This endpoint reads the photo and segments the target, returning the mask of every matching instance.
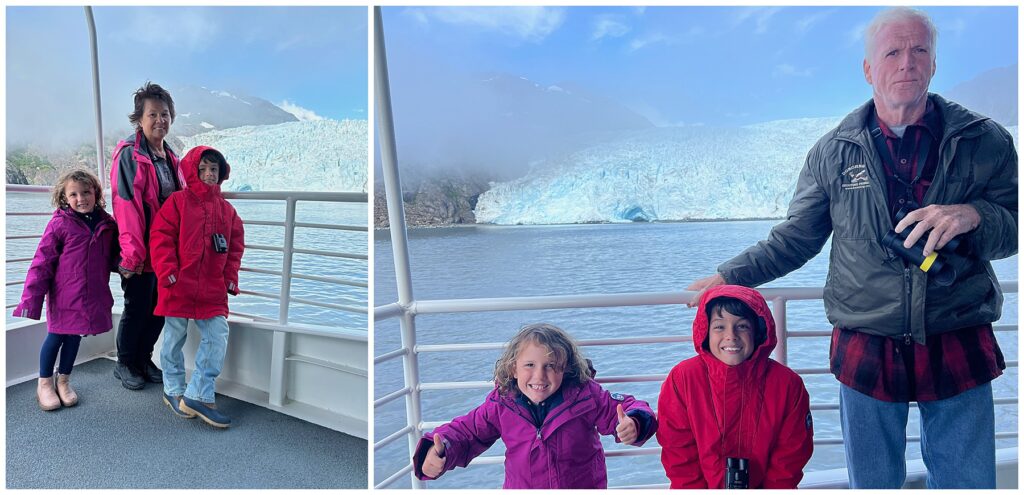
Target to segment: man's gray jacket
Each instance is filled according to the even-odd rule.
[[[718,271],[729,284],[758,286],[795,270],[819,253],[831,233],[833,237],[823,301],[828,319],[835,326],[876,335],[909,338],[923,344],[926,336],[995,321],[1000,317],[1003,297],[989,260],[1011,256],[1017,253],[1017,154],[1009,133],[995,122],[931,93],[929,97],[942,116],[944,127],[935,177],[923,199],[923,204],[971,204],[981,216],[980,226],[966,235],[976,257],[948,288],[927,284],[927,274],[916,267],[905,268],[903,261],[879,242],[894,227],[887,204],[885,172],[866,124],[874,109],[872,100],[850,114],[834,129],[821,138],[809,152],[787,214],[787,219],[773,228],[768,238],[718,267]]]

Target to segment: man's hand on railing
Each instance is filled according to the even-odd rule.
[[[428,451],[423,463],[422,472],[426,475],[432,478],[437,478],[443,472],[444,464],[445,447],[441,436],[434,433],[433,438],[434,445]]]
[[[716,273],[714,275],[697,280],[687,287],[686,290],[697,292],[691,301],[687,303],[687,307],[693,307],[697,305],[703,293],[708,289],[715,286],[722,285],[726,283],[724,279],[720,274]]]

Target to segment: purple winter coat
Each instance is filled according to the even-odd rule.
[[[504,488],[545,488],[554,489],[607,487],[607,473],[600,435],[614,435],[617,422],[617,405],[621,403],[628,416],[646,413],[648,421],[638,421],[638,439],[633,445],[640,446],[656,432],[658,422],[648,404],[627,395],[611,394],[594,381],[590,380],[582,385],[563,387],[563,402],[550,411],[539,431],[534,425],[529,411],[512,397],[500,394],[496,387],[482,405],[425,435],[418,444],[414,461],[415,472],[419,479],[430,480],[422,471],[422,465],[433,442],[433,434],[441,434],[446,446],[444,471],[467,466],[471,460],[485,451],[500,437],[506,446]]]
[[[45,294],[47,301],[47,327],[51,334],[93,335],[109,331],[112,327],[113,298],[109,286],[109,279],[112,269],[116,269],[118,250],[116,224],[108,213],[98,208],[94,211],[102,217],[92,233],[86,223],[66,208],[55,211],[43,234],[27,274],[20,303],[13,312],[13,316],[39,320]]]

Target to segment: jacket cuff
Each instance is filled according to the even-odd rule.
[[[20,317],[38,320],[41,318],[41,308],[31,308],[18,306],[13,312],[12,316],[16,317]]]
[[[238,295],[239,291],[237,285],[233,282],[228,282],[227,287],[227,292],[232,295]]]
[[[173,285],[178,281],[177,277],[175,273],[171,273],[166,277],[162,278],[160,285],[162,287],[169,287]]]
[[[657,431],[657,421],[653,415],[642,409],[633,409],[626,412],[626,416],[634,419],[637,423],[637,428],[638,434],[637,439],[632,445],[641,446]]]

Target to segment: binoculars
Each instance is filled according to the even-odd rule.
[[[969,250],[965,241],[959,236],[952,239],[944,246],[927,257],[923,255],[923,250],[927,240],[927,235],[923,236],[910,248],[904,248],[903,243],[912,229],[907,227],[901,234],[894,231],[887,232],[882,239],[882,245],[928,274],[929,281],[939,286],[949,286],[955,281],[957,274],[962,272],[969,267],[970,262],[968,258]],[[917,208],[911,207],[903,207],[896,215],[896,223],[900,221],[910,212]]]
[[[745,458],[726,457],[726,466],[725,489],[749,489],[749,461]]]

